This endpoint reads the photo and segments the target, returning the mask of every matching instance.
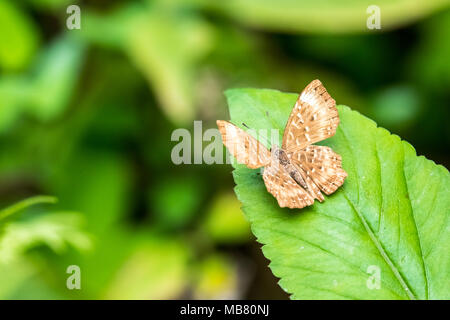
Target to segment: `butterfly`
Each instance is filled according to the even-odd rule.
[[[344,182],[347,175],[346,171],[342,168],[342,158],[329,147],[312,144],[321,141],[334,135],[339,123],[339,117],[335,101],[328,93],[325,88],[319,80],[314,80],[302,91],[293,108],[285,128],[281,148],[274,143],[270,150],[244,130],[227,121],[218,119],[217,123],[224,144],[239,163],[244,164],[249,168],[254,169],[263,167],[263,179],[267,189],[277,200],[280,207],[299,208],[312,205],[317,198],[321,203],[324,199],[322,192],[329,195],[336,191]]]

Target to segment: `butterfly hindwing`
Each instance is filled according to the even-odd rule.
[[[277,200],[280,207],[301,208],[314,204],[314,198],[299,185],[294,180],[285,170],[283,166],[274,164],[264,168],[263,179],[267,189]]]
[[[302,91],[291,113],[284,131],[282,146],[283,150],[303,149],[307,146],[325,139],[334,135],[337,127],[339,123],[339,119],[335,101],[328,93],[325,88],[319,80],[314,80]]]
[[[301,175],[307,186],[308,187],[304,190],[314,198],[319,200],[321,203],[324,199],[324,198],[319,188],[314,182],[311,177],[307,174],[305,169],[304,166],[291,160],[292,164],[296,167],[298,171]]]
[[[332,193],[343,184],[347,174],[342,167],[342,161],[341,156],[334,152],[331,148],[324,146],[311,145],[302,150],[296,150],[292,152],[288,152],[288,156],[291,162],[300,167],[319,189],[328,195]]]
[[[227,147],[229,151],[236,159],[238,163],[243,164],[252,169],[255,169],[270,164],[271,159],[271,155],[268,149],[249,134],[240,128],[229,122],[218,119],[217,124],[222,136],[223,143]]]

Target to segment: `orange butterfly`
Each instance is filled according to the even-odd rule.
[[[227,121],[218,120],[217,124],[222,136],[223,142],[233,156],[241,163],[252,169],[264,167],[263,178],[267,189],[277,200],[280,207],[301,208],[314,204],[314,198],[322,202],[324,198],[321,191],[328,195],[334,192],[343,184],[347,174],[343,169],[341,156],[328,147],[311,144],[321,141],[334,135],[339,123],[339,118],[336,104],[319,80],[313,80],[301,93],[289,117],[284,133],[281,148],[275,145],[269,150],[254,138],[243,130]]]

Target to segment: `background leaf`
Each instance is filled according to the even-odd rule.
[[[48,196],[36,196],[24,200],[4,209],[0,210],[0,220],[2,220],[14,214],[35,204],[46,203],[54,203],[58,200],[54,197]]]
[[[55,203],[57,198],[49,196],[35,196],[21,201],[0,211],[0,283],[2,283],[0,290],[0,299],[31,298],[38,295],[43,299],[59,299],[63,298],[54,289],[47,286],[40,278],[43,272],[49,271],[42,259],[33,259],[31,252],[44,252],[49,249],[58,254],[66,253],[71,249],[86,252],[91,249],[92,239],[83,229],[85,222],[84,216],[76,212],[59,211],[50,213],[39,212],[36,208],[39,204]],[[32,214],[16,215],[22,210],[33,211]]]
[[[208,23],[198,15],[187,14],[181,10],[171,10],[162,6],[152,6],[145,4],[132,4],[124,10],[107,15],[87,14],[87,29],[83,35],[86,39],[101,45],[112,47],[118,47],[124,50],[136,66],[143,74],[154,91],[165,113],[175,124],[186,125],[194,119],[196,114],[195,95],[195,81],[197,72],[195,70],[199,60],[209,52],[213,43],[213,33]],[[114,32],[108,32],[113,28]]]
[[[254,0],[234,0],[212,5],[241,22],[261,29],[290,32],[328,33],[361,32],[367,31],[366,20],[370,15],[366,14],[366,10],[374,2],[363,0],[357,0],[341,2],[326,0],[315,1],[271,0],[262,1]],[[433,0],[429,1],[413,0],[383,0],[376,3],[380,8],[382,29],[389,29],[407,24],[423,16],[438,10],[448,5],[448,0]]]
[[[450,226],[448,216],[450,205],[450,177],[447,170],[422,157],[417,157],[413,147],[382,128],[377,128],[375,123],[345,106],[339,106],[340,122],[336,135],[324,142],[342,156],[344,169],[349,173],[343,187],[322,202],[301,210],[292,210],[279,207],[274,197],[267,192],[258,170],[252,170],[240,165],[235,170],[236,193],[243,204],[243,209],[259,242],[264,244],[263,253],[271,261],[270,267],[275,275],[281,278],[280,285],[295,299],[448,299],[450,295],[448,283],[450,266]],[[278,129],[281,134],[297,95],[270,90],[236,89],[227,92],[232,122],[239,124],[244,122],[253,129]],[[370,290],[367,285],[369,266],[376,266],[381,272],[381,289]],[[268,110],[270,117],[264,115]]]
[[[172,299],[177,297],[183,289],[188,278],[187,273],[188,272],[187,265],[190,253],[185,243],[179,241],[159,238],[159,239],[148,240],[133,251],[124,264],[117,273],[111,285],[108,289],[105,298],[110,299]]]
[[[219,243],[245,243],[250,237],[250,230],[248,222],[244,218],[240,209],[240,203],[232,193],[225,193],[217,197],[213,202],[207,216],[204,220],[204,230],[210,238]]]
[[[73,37],[67,35],[55,40],[48,49],[39,56],[36,62],[36,66],[31,84],[32,88],[29,104],[29,110],[41,120],[47,120],[55,118],[63,112],[68,105],[77,82],[81,70],[84,54],[84,45]]]
[[[0,263],[9,262],[19,257],[29,249],[39,245],[46,245],[54,251],[60,253],[67,249],[67,244],[82,250],[90,249],[91,241],[89,237],[85,232],[81,231],[81,227],[84,223],[83,216],[78,213],[72,212],[56,212],[48,214],[23,222],[16,222],[6,225],[2,230],[0,242]]]
[[[9,1],[0,1],[0,68],[7,71],[15,71],[26,67],[31,60],[38,46],[39,36],[37,29],[32,20],[29,16],[17,8],[16,5]]]

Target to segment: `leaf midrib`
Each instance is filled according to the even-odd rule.
[[[373,232],[362,214],[355,207],[352,201],[348,197],[344,189],[343,194],[345,198],[362,223],[371,240],[383,258],[386,263],[390,268],[392,272],[411,301],[412,300],[416,300],[416,298],[398,270]],[[354,159],[355,155],[344,130],[341,125],[340,128],[347,146],[352,155],[352,159]],[[353,162],[352,168],[355,173],[358,181],[359,179],[359,175]],[[358,200],[359,198],[359,183],[357,184],[358,192]]]
[[[259,229],[264,230],[279,234],[286,237],[292,238],[299,241],[303,242],[304,244],[317,249],[329,255],[334,258],[336,258],[344,264],[357,271],[363,275],[368,275],[363,269],[361,269],[359,265],[354,264],[338,255],[337,255],[321,246],[305,239],[298,237],[286,232],[279,229],[276,229],[272,227],[266,227],[259,226]],[[396,291],[392,292],[397,296],[402,297]],[[296,268],[306,270],[302,267],[297,266],[292,268]],[[276,265],[272,262],[270,264],[271,268]],[[289,267],[289,266],[283,263],[283,267]],[[264,241],[260,241],[265,245],[268,245]],[[314,272],[319,272],[321,271],[314,270]],[[331,272],[327,272],[328,275]],[[383,284],[383,282],[385,281],[381,280]]]

